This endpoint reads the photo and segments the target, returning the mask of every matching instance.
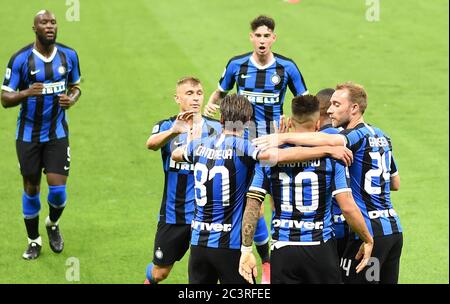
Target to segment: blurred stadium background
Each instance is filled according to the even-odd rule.
[[[278,40],[272,50],[296,60],[311,93],[347,80],[353,80],[367,87],[369,99],[366,121],[379,127],[391,136],[402,180],[401,190],[391,196],[404,228],[404,246],[401,262],[400,283],[448,283],[448,213],[448,0],[427,1],[411,0],[381,1],[379,21],[371,22],[365,18],[369,7],[364,0],[304,0],[294,5],[282,0],[208,0],[128,1],[110,0],[94,1],[80,0],[80,20],[71,22],[65,16],[73,6],[73,1],[36,0],[17,2],[0,0],[0,27],[2,34],[0,65],[4,70],[11,55],[35,39],[31,27],[34,14],[45,7],[56,14],[59,28],[57,41],[70,46],[78,51],[83,79],[81,100],[68,112],[72,162],[68,190],[68,207],[60,222],[66,248],[60,256],[49,250],[43,220],[40,229],[44,243],[42,255],[37,261],[25,261],[20,257],[27,243],[21,208],[21,179],[18,169],[14,140],[18,108],[0,110],[0,283],[67,283],[66,274],[70,266],[65,264],[69,257],[76,257],[80,264],[80,283],[142,283],[146,265],[151,260],[154,235],[164,182],[159,152],[147,151],[144,144],[155,122],[175,114],[178,108],[172,98],[176,80],[185,75],[194,75],[202,79],[207,97],[214,90],[228,58],[252,50],[248,38],[250,20],[260,14],[267,14],[275,18]],[[188,254],[174,268],[166,283],[186,283]],[[46,184],[43,179],[41,220],[47,215]],[[289,113],[291,96],[288,92],[284,110]]]

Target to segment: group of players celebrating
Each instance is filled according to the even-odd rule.
[[[188,274],[189,282],[206,284],[255,283],[257,268],[252,245],[254,240],[262,263],[262,283],[288,284],[309,283],[375,283],[388,284],[397,283],[402,245],[402,227],[390,199],[390,191],[399,190],[400,180],[392,152],[391,140],[383,131],[364,122],[363,115],[367,106],[367,94],[361,85],[351,82],[340,83],[333,89],[327,88],[314,95],[309,94],[300,71],[292,60],[272,52],[271,48],[276,39],[274,19],[266,16],[259,16],[251,22],[250,40],[253,45],[253,52],[234,57],[228,63],[215,91],[210,97],[201,116],[204,93],[200,80],[194,77],[184,77],[177,82],[175,100],[179,104],[180,113],[155,125],[147,143],[148,149],[161,150],[165,179],[165,184],[155,239],[153,262],[148,265],[146,283],[156,284],[168,276],[175,262],[180,260],[190,247]],[[270,252],[269,259],[269,238],[262,207],[267,194],[272,210]],[[284,119],[283,102],[287,88],[293,93],[291,118]],[[220,109],[220,121],[210,118]],[[227,94],[236,84],[237,94]]]
[[[399,189],[400,180],[392,151],[391,140],[383,131],[364,122],[363,115],[367,106],[367,94],[362,86],[351,82],[339,84],[333,89],[324,89],[314,96],[308,92],[300,70],[292,60],[272,52],[271,48],[276,39],[274,19],[266,16],[259,16],[251,22],[250,40],[254,51],[232,58],[228,63],[216,89],[211,95],[201,115],[204,95],[201,81],[194,77],[184,77],[177,82],[175,100],[179,105],[179,114],[156,123],[146,144],[149,149],[161,151],[165,180],[152,261],[147,267],[145,283],[155,284],[167,278],[175,262],[180,260],[190,248],[188,273],[189,283],[255,283],[257,268],[252,245],[254,241],[262,263],[262,283],[397,283],[402,245],[402,228],[390,198],[390,191]],[[40,184],[42,171],[47,175],[49,212],[46,224],[51,249],[57,254],[63,251],[64,243],[59,226],[59,219],[66,205],[66,184],[70,163],[70,153],[66,112],[78,99],[81,93],[79,61],[75,50],[56,42],[57,26],[54,14],[44,10],[35,14],[33,30],[37,40],[13,55],[8,64],[2,87],[1,100],[4,107],[20,106],[16,136],[16,148],[24,183],[22,199],[23,212],[29,245],[23,255],[23,259],[37,259],[41,253],[42,242],[38,229],[40,208]],[[285,119],[283,113],[283,101],[288,88],[293,94],[291,118]],[[264,218],[263,203],[267,195],[272,210],[271,239]],[[368,263],[376,260],[376,275],[368,275]],[[238,94],[227,94],[236,85]],[[220,110],[220,121],[212,118]]]

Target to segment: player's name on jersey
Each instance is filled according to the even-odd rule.
[[[292,167],[290,168],[299,167],[319,167],[320,165],[320,159],[315,159],[311,160],[302,162],[291,163],[281,164],[276,165],[281,168]]]
[[[312,230],[322,230],[324,222],[311,222],[294,220],[282,219],[275,219],[272,221],[273,227],[290,228],[294,228]]]
[[[369,143],[370,147],[385,147],[389,146],[389,144],[388,140],[384,137],[369,137]]]
[[[244,90],[240,92],[243,95],[253,104],[275,104],[280,102],[279,94],[277,93],[265,93],[246,91]]]
[[[195,165],[184,162],[175,162],[174,160],[170,159],[169,167],[173,169],[182,170],[194,171],[194,166]]]
[[[196,221],[194,221],[196,220],[192,221],[191,227],[195,230],[201,230],[214,231],[218,232],[225,231],[223,232],[231,231],[232,225],[230,224],[212,223],[208,223]]]
[[[58,93],[65,92],[66,88],[65,82],[63,81],[59,82],[49,83],[44,83],[43,86],[42,94],[44,95],[49,94],[53,94]]]
[[[224,149],[226,150],[219,149],[215,149],[207,148],[203,146],[199,146],[196,150],[195,152],[195,156],[199,156],[204,157],[208,159],[215,159],[213,160],[222,159],[231,159],[233,155],[233,150],[231,149]]]

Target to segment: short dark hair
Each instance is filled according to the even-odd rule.
[[[255,31],[258,27],[262,26],[266,26],[273,32],[275,28],[275,20],[270,17],[263,15],[261,15],[257,17],[250,23],[251,29],[253,31]]]
[[[300,123],[304,123],[312,120],[314,114],[319,112],[319,102],[316,96],[308,94],[309,95],[303,95],[297,96],[293,98],[291,108],[294,119]]]
[[[233,94],[228,95],[222,100],[220,105],[221,117],[221,121],[224,125],[224,129],[231,131],[239,131],[243,130],[246,123],[251,120],[253,112],[252,106],[248,99],[244,96],[233,93]]]
[[[327,88],[320,90],[316,95],[316,96],[319,102],[320,114],[322,116],[328,116],[327,111],[331,104],[331,98],[335,90],[331,88]]]

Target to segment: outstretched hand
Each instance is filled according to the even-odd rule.
[[[174,123],[172,127],[172,132],[178,134],[185,133],[190,131],[190,125],[193,118],[194,112],[195,111],[186,111],[178,114]]]
[[[256,138],[252,140],[252,144],[259,150],[264,151],[270,148],[275,148],[279,146],[284,144],[283,140],[282,139],[281,133],[276,133],[274,134],[266,135]]]
[[[208,117],[213,117],[220,108],[220,106],[216,104],[212,103],[207,103],[204,109],[204,115]]]
[[[333,158],[344,163],[347,167],[351,165],[353,161],[353,154],[351,150],[344,146],[331,146],[329,147],[330,151],[329,155]]]

